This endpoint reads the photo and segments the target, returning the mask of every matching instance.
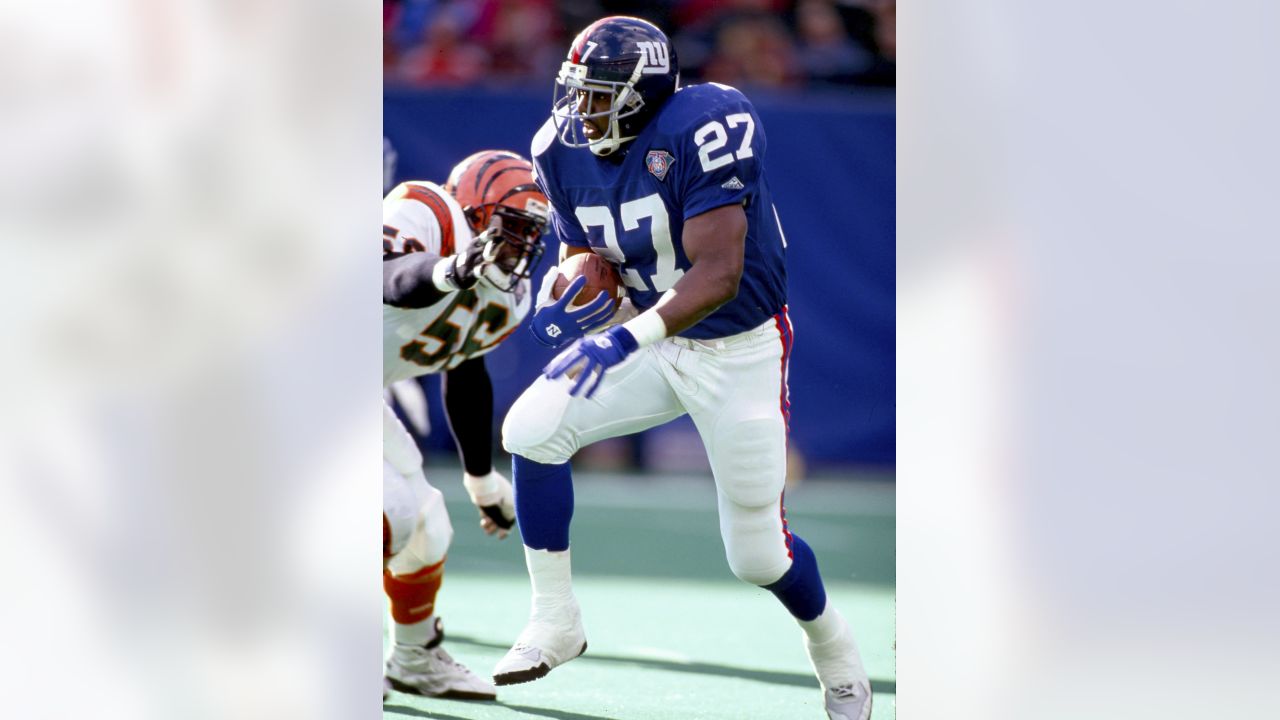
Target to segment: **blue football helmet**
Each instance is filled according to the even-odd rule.
[[[610,155],[636,137],[662,104],[676,91],[679,81],[679,69],[676,53],[666,35],[652,23],[634,17],[614,16],[597,20],[577,35],[558,74],[552,112],[560,142],[571,147],[587,147],[598,156]],[[608,98],[607,109],[597,110],[604,98]]]

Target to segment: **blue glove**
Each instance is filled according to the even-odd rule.
[[[530,323],[530,328],[537,340],[542,344],[554,348],[562,346],[570,340],[581,337],[590,329],[607,321],[614,313],[613,303],[605,292],[601,292],[596,298],[580,308],[570,310],[568,306],[585,284],[587,280],[585,276],[579,276],[570,283],[559,300],[536,311]]]
[[[582,338],[547,365],[543,372],[547,378],[554,379],[564,374],[575,366],[581,366],[575,385],[570,391],[570,395],[577,395],[595,373],[595,381],[585,393],[585,398],[590,398],[598,388],[607,370],[617,365],[640,347],[630,331],[621,326],[616,326],[603,333],[589,338]]]

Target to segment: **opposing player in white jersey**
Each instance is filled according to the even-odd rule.
[[[586,650],[585,632],[571,584],[569,534],[574,499],[569,460],[581,446],[606,438],[637,432],[689,414],[703,439],[716,483],[721,534],[729,566],[738,578],[771,591],[800,625],[830,719],[867,720],[871,709],[870,684],[847,622],[828,601],[813,551],[787,524],[783,507],[788,423],[787,364],[793,334],[786,307],[785,244],[763,168],[767,145],[764,129],[749,100],[734,88],[713,84],[679,87],[677,55],[662,30],[637,18],[611,17],[595,22],[577,36],[561,69],[552,116],[533,140],[532,155],[538,181],[551,203],[550,225],[569,253],[592,251],[608,259],[619,271],[638,315],[599,334],[584,336],[600,318],[571,310],[566,301],[540,305],[529,326],[540,340],[555,347],[576,338],[512,406],[503,426],[504,447],[512,454],[516,509],[533,588],[530,621],[493,673],[498,685],[536,680]]]
[[[444,373],[444,404],[464,467],[464,485],[480,513],[483,531],[504,538],[515,521],[511,484],[492,467],[492,386],[482,358],[519,326],[530,308],[530,275],[542,251],[541,237],[547,218],[547,200],[534,183],[529,162],[511,151],[483,151],[467,158],[454,168],[444,188],[429,182],[406,182],[393,189],[384,200],[383,268],[384,272],[384,385],[430,373]],[[418,447],[395,415],[384,404],[384,586],[391,605],[395,645],[386,667],[386,680],[394,689],[432,696],[494,700],[496,688],[455,661],[440,647],[444,632],[433,611],[453,530],[440,492],[426,481]]]
[[[406,427],[416,439],[430,436],[429,406],[421,378],[412,378],[394,383],[384,388],[384,400],[396,410],[398,415],[406,421]],[[384,176],[383,191],[385,197],[396,184],[398,155],[390,141],[384,137],[383,163]]]

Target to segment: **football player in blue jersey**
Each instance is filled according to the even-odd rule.
[[[813,551],[787,526],[782,501],[786,470],[788,403],[786,368],[793,335],[786,308],[785,243],[763,169],[767,137],[752,104],[737,89],[713,83],[679,87],[677,56],[664,32],[648,22],[631,17],[608,17],[591,24],[576,37],[559,74],[552,116],[533,139],[532,156],[538,183],[551,202],[550,225],[562,243],[561,257],[595,251],[617,267],[627,291],[633,316],[597,333],[604,296],[582,309],[568,305],[580,287],[570,286],[559,301],[542,300],[530,326],[544,344],[566,347],[516,402],[503,424],[504,447],[512,454],[516,511],[533,588],[530,621],[493,673],[497,685],[532,681],[586,651],[580,610],[571,588],[569,528],[574,503],[569,460],[580,447],[607,438],[638,432],[689,413],[704,441],[716,483],[721,532],[729,565],[739,579],[771,590],[800,624],[830,718],[867,720],[871,706],[869,681],[847,622],[828,602]]]

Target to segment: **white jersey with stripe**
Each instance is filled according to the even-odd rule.
[[[383,305],[384,341],[384,386],[412,377],[450,370],[468,359],[488,353],[517,328],[529,311],[531,304],[529,280],[522,280],[513,292],[502,292],[481,280],[474,288],[449,294],[433,305],[422,308],[401,308]],[[473,242],[473,236],[461,208],[451,195],[434,183],[414,181],[397,186],[384,201],[384,253],[425,252],[446,257],[462,250]]]
[[[383,247],[384,253],[425,252],[442,257],[450,255],[470,244],[473,236],[461,207],[451,195],[437,184],[424,181],[408,181],[397,186],[384,198],[383,211],[384,226]]]

